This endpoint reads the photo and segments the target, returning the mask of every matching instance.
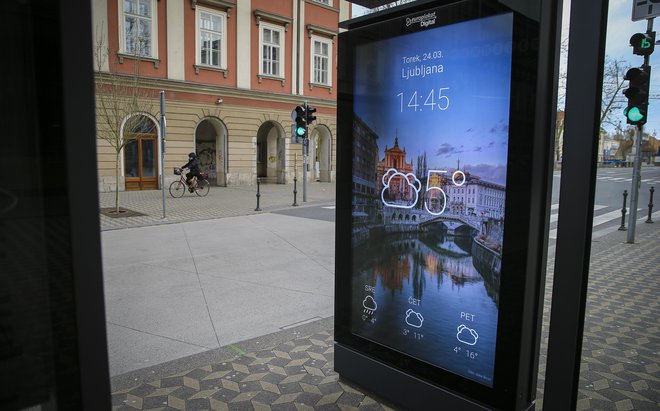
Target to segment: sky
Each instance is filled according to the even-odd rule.
[[[635,22],[631,21],[633,0],[609,0],[606,45],[606,55],[612,59],[623,60],[631,67],[639,67],[643,62],[643,58],[632,54],[632,49],[629,44],[629,39],[634,33],[647,31],[647,20]],[[652,97],[660,95],[660,68],[652,70],[649,110],[649,119],[645,127],[645,131],[651,134],[656,130],[660,133],[660,100]],[[569,22],[570,0],[564,0],[562,31],[562,37],[567,39],[569,30]],[[365,10],[362,6],[353,5],[353,18],[364,14]],[[660,45],[656,45],[657,52],[651,55],[650,62],[652,67],[660,54]],[[622,112],[622,102],[619,106],[621,124],[625,127],[625,118]],[[660,19],[655,25],[656,31],[660,32]],[[625,97],[621,95],[621,102],[625,101]],[[616,118],[616,112],[612,118]],[[657,38],[660,40],[660,33]]]
[[[406,150],[407,160],[415,162],[416,156],[426,153],[429,169],[456,169],[459,160],[462,169],[484,177],[488,181],[504,185],[506,175],[511,68],[512,13],[500,15],[419,32],[358,46],[356,52],[363,63],[356,67],[355,112],[378,136],[379,155],[383,157],[385,147],[392,148],[397,137],[399,147]]]

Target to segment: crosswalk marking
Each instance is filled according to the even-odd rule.
[[[550,219],[550,223],[552,223],[558,221],[559,214],[557,213],[555,214],[551,214]],[[594,205],[594,211],[596,211],[607,207],[608,206],[600,205]],[[553,206],[554,208],[554,205]]]
[[[610,212],[594,217],[592,227],[595,227],[602,224],[607,222],[614,221],[621,218],[621,210],[615,210]],[[550,230],[549,235],[549,239],[557,239],[557,228],[554,229]],[[642,208],[638,208],[638,212],[642,211]],[[556,215],[551,215],[551,221],[552,223],[552,218]],[[611,228],[607,229],[603,229],[606,230],[611,231]],[[558,220],[555,217],[554,221]],[[602,229],[597,232],[603,231]]]
[[[611,220],[618,218],[620,218],[622,214],[620,210],[616,210],[605,214],[594,217],[592,226],[596,226]]]
[[[336,206],[323,206],[322,208],[326,209],[330,209],[332,210],[336,209]]]
[[[603,181],[622,182],[632,182],[632,178],[621,177],[599,176],[601,177],[597,177],[597,180]],[[649,179],[645,179],[639,180],[643,183],[646,183],[650,185],[656,184],[660,184],[660,180],[658,180],[655,178],[647,178]]]
[[[592,239],[595,239],[603,236],[613,231],[613,227],[607,227],[605,228],[600,228],[602,229],[592,231]],[[652,218],[653,220],[657,220],[660,216],[660,210],[658,211],[657,211],[652,214]],[[637,221],[639,223],[646,221],[649,215],[645,215],[645,216],[638,218]],[[629,222],[628,218],[627,217],[626,220],[626,226]]]

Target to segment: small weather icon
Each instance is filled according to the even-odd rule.
[[[406,312],[406,316],[405,320],[407,324],[411,326],[416,328],[420,328],[422,325],[424,320],[423,316],[419,313],[409,308]]]
[[[414,207],[418,200],[421,183],[413,173],[403,173],[391,167],[382,177],[383,188],[381,192],[381,199],[384,205],[391,207],[409,209]],[[398,185],[402,185],[407,184],[413,197],[406,201],[390,199],[386,199],[385,196],[386,192],[389,192],[390,186],[394,181]],[[408,187],[396,187],[397,191],[407,192]]]
[[[372,296],[368,295],[363,301],[364,313],[369,314],[373,314],[374,312],[377,308],[377,304]]]
[[[467,327],[462,323],[457,329],[457,333],[456,337],[459,341],[468,345],[475,345],[479,337],[476,331]]]

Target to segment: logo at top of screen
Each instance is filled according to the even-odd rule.
[[[419,16],[406,18],[406,27],[410,27],[411,25],[419,23],[419,27],[427,27],[436,23],[436,12],[430,12]]]

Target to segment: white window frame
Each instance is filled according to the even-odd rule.
[[[212,9],[197,6],[195,14],[196,28],[196,64],[202,67],[208,67],[223,70],[227,70],[227,14],[228,13]],[[221,18],[221,28],[220,37],[221,35],[220,48],[219,65],[215,65],[206,63],[202,63],[201,54],[202,43],[201,38],[201,33],[202,29],[200,23],[200,13],[212,14],[211,15]]]
[[[313,0],[314,2],[322,4],[328,6],[332,7],[333,5],[333,1],[331,0]]]
[[[286,58],[285,47],[285,27],[261,22],[259,29],[259,76],[281,79],[285,78],[284,74]],[[263,36],[265,28],[266,29],[279,32],[280,38],[280,42],[279,49],[280,53],[279,64],[279,73],[276,74],[268,73],[263,72],[263,63],[264,55],[263,57],[264,40]]]
[[[119,36],[119,53],[128,56],[137,56],[141,58],[145,58],[158,59],[158,25],[157,23],[158,19],[157,0],[136,0],[139,4],[139,1],[146,1],[150,2],[151,16],[151,36],[150,55],[137,55],[133,53],[129,53],[126,47],[125,22],[126,17],[124,11],[124,4],[125,0],[118,0],[119,18],[118,26]]]
[[[310,83],[315,86],[322,86],[331,87],[333,79],[332,78],[332,67],[333,45],[333,41],[327,38],[319,36],[313,35],[312,34],[310,44],[310,54],[311,58],[310,65]],[[321,82],[315,81],[315,64],[316,62],[315,45],[317,42],[322,44],[326,44],[328,48],[328,55],[322,57],[327,57],[327,82]]]

